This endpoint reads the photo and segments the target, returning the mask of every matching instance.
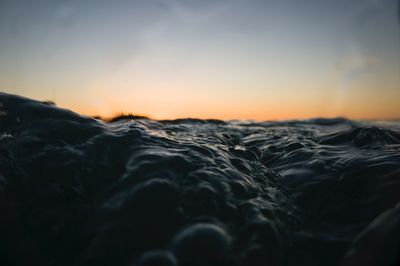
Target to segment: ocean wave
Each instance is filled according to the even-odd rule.
[[[45,102],[40,102],[17,96],[0,93],[0,223],[1,241],[0,261],[4,265],[236,265],[325,265],[373,265],[386,266],[399,264],[399,241],[392,236],[400,231],[399,207],[395,208],[400,199],[400,123],[355,121],[344,118],[267,122],[184,119],[157,121],[143,117],[127,116],[117,118],[108,122],[80,115]]]

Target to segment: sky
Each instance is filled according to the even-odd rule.
[[[79,0],[0,0],[0,91],[42,100],[53,100],[58,106],[88,115],[108,117],[122,113],[146,115],[156,119],[166,119],[190,117],[199,118],[273,120],[342,116],[355,119],[400,119],[400,0],[394,0],[134,0],[117,0],[111,1]]]

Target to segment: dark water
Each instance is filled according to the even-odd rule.
[[[145,119],[118,119],[109,123],[81,116],[54,106],[7,94],[0,95],[0,265],[210,265],[276,265],[325,265],[374,265],[378,266],[399,265],[400,213],[400,189],[400,122],[365,122],[342,119],[319,119],[300,121],[255,123],[239,121],[197,120],[190,119],[166,121],[156,121]]]

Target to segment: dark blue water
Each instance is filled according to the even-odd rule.
[[[224,121],[187,119],[164,121],[124,117],[108,122],[82,116],[54,106],[20,97],[0,93],[0,264],[5,265],[220,265],[289,265],[346,265],[368,265],[385,266],[399,265],[400,206],[395,207],[400,200],[400,122],[367,122],[342,119],[316,119],[301,121],[269,122]]]

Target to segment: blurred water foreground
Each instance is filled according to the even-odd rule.
[[[255,122],[188,119],[157,121],[139,117],[125,117],[108,122],[80,115],[45,102],[40,102],[0,92],[0,265],[117,265],[252,266],[260,265],[387,266],[400,266],[400,123],[352,121],[340,118],[277,122]]]

